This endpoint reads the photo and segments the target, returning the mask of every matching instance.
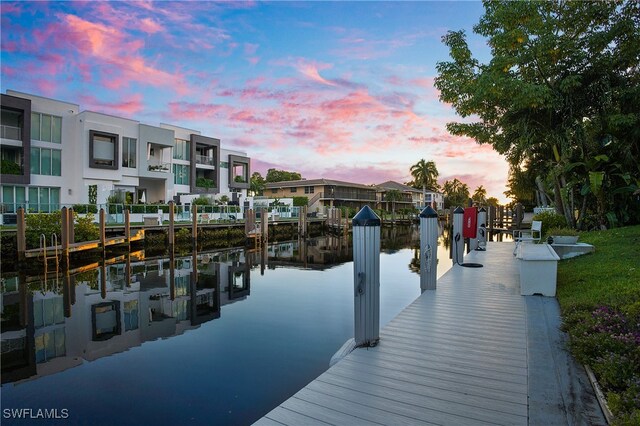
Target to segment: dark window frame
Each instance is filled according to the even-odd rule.
[[[118,170],[120,161],[119,150],[119,135],[102,131],[90,130],[89,133],[89,167],[92,168],[104,169],[113,170]],[[111,140],[114,146],[113,165],[104,164],[97,162],[94,157],[94,140],[95,136],[99,136],[112,139]]]

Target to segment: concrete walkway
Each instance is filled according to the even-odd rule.
[[[404,310],[381,331],[380,342],[375,348],[357,349],[257,422],[258,425],[302,425],[311,424],[366,425],[370,424],[401,425],[435,424],[446,425],[547,425],[606,424],[583,369],[564,350],[564,337],[559,331],[559,311],[556,299],[537,296],[520,296],[518,270],[511,243],[489,243],[487,252],[473,252],[465,257],[465,261],[483,263],[483,268],[454,267],[439,280],[437,290],[425,292]]]

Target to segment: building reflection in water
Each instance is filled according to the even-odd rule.
[[[352,261],[352,252],[348,237],[325,236],[318,238],[277,243],[255,250],[236,249],[209,253],[193,252],[191,256],[147,259],[141,251],[57,274],[40,276],[19,275],[3,278],[1,293],[2,322],[1,337],[2,383],[30,380],[56,373],[102,357],[122,352],[146,342],[178,335],[220,317],[222,306],[246,299],[250,294],[251,269],[264,274],[265,270],[279,268],[293,268],[322,270]],[[405,247],[415,245],[416,231],[401,235]],[[399,230],[390,230],[396,240]],[[396,242],[388,250],[396,250]]]
[[[250,293],[250,277],[244,249],[214,254],[194,254],[189,257],[171,257],[163,259],[144,259],[144,254],[128,255],[121,263],[93,265],[67,274],[48,275],[47,279],[20,275],[2,279],[2,351],[2,383],[50,375],[98,358],[121,352],[147,341],[179,335],[204,323],[220,317],[221,306],[246,298]]]

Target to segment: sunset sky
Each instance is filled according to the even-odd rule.
[[[487,146],[477,145],[472,139],[449,136],[444,125],[458,118],[450,107],[438,101],[438,92],[433,86],[437,62],[448,60],[448,51],[440,40],[445,31],[464,29],[469,36],[471,49],[482,60],[488,60],[489,50],[484,41],[471,33],[483,10],[480,2],[164,2],[1,2],[1,56],[2,92],[11,89],[77,103],[84,109],[132,118],[155,126],[162,122],[200,130],[204,135],[220,138],[224,147],[246,151],[252,159],[252,169],[263,174],[271,167],[301,172],[304,178],[330,178],[369,184],[391,180],[410,181],[409,167],[422,158],[435,161],[440,173],[439,183],[457,177],[472,189],[483,184],[490,195],[503,200],[508,168],[504,159]]]

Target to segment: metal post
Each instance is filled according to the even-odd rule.
[[[483,206],[478,213],[478,221],[477,236],[476,240],[477,244],[476,250],[481,251],[486,250],[487,234],[487,228],[486,224],[487,220],[487,211]]]
[[[380,235],[380,219],[369,207],[365,205],[352,220],[353,230],[354,285],[354,304],[355,342],[356,346],[375,346],[379,339],[379,279]]]
[[[438,217],[437,212],[430,206],[426,206],[419,215],[420,219],[420,287],[422,291],[427,290],[435,290],[437,277],[437,250],[438,228]]]
[[[453,257],[453,264],[459,264],[463,263],[464,251],[464,240],[462,232],[463,228],[463,223],[464,209],[461,207],[457,207],[453,213],[453,231],[452,235],[453,237],[452,243]]]

